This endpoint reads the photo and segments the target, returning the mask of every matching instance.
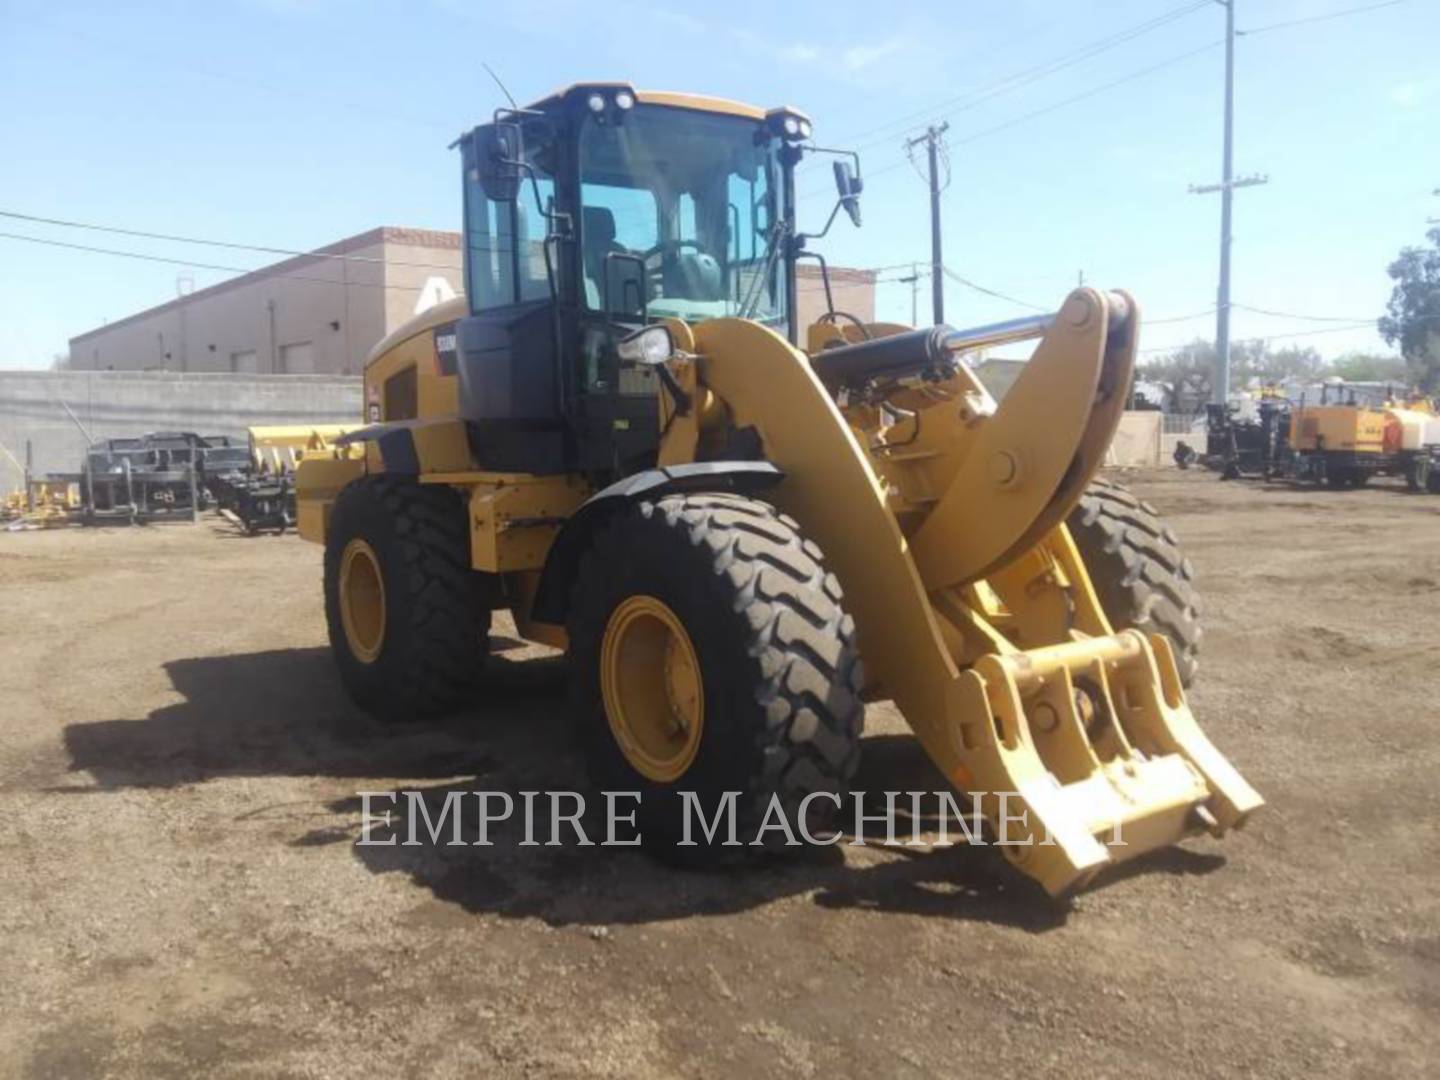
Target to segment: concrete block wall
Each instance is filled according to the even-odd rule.
[[[362,388],[359,376],[222,374],[159,372],[60,372],[0,371],[0,443],[23,464],[27,439],[33,444],[35,474],[79,471],[87,440],[65,410],[65,405],[96,439],[133,436],[153,431],[193,431],[203,435],[243,436],[248,426],[317,423],[359,423],[362,416]],[[0,491],[18,487],[21,478],[5,455],[0,452]]]

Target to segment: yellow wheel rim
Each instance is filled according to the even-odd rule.
[[[681,777],[695,760],[704,727],[704,688],[699,662],[687,632],[674,612],[662,602],[648,595],[630,596],[615,609],[607,622],[601,648],[601,689],[606,716],[614,738],[631,765],[646,778],[663,784]]]
[[[386,616],[386,603],[384,585],[378,558],[373,548],[364,540],[357,538],[349,541],[342,554],[339,581],[339,595],[342,623],[350,651],[355,658],[363,663],[373,663],[378,657],[383,647]]]

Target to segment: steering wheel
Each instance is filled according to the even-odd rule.
[[[648,267],[651,259],[657,256],[662,256],[667,253],[677,253],[687,248],[692,249],[701,254],[711,254],[708,250],[696,240],[686,239],[672,240],[672,239],[663,240],[641,253],[640,257],[645,261]]]

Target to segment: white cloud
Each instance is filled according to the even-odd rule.
[[[702,20],[685,12],[663,8],[653,8],[651,14],[656,20],[691,34],[698,34],[707,32],[710,27]]]
[[[902,50],[907,44],[904,38],[898,35],[874,45],[854,46],[844,50],[841,54],[842,63],[846,69],[853,72],[862,70],[885,58]]]
[[[798,42],[783,49],[780,54],[782,58],[799,63],[809,63],[819,58],[820,50],[813,46],[802,42]]]

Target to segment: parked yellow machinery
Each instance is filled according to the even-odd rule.
[[[286,425],[256,426],[248,429],[252,460],[257,472],[272,475],[293,473],[301,457],[307,452],[325,453],[334,441],[359,425],[355,424],[332,424],[328,425]]]
[[[1129,294],[1078,288],[1051,314],[962,331],[868,323],[833,309],[814,327],[797,325],[795,266],[812,238],[795,229],[795,166],[816,149],[803,113],[607,83],[574,86],[523,109],[503,110],[463,139],[466,296],[425,313],[377,345],[364,372],[368,426],[338,439],[341,453],[306,455],[297,468],[299,531],[325,546],[324,596],[333,652],[345,687],[359,706],[388,719],[447,711],[478,692],[492,610],[509,609],[522,636],[569,651],[577,727],[598,788],[642,793],[638,822],[648,844],[677,857],[724,855],[728,833],[685,829],[729,813],[743,843],[775,812],[796,830],[839,803],[857,768],[864,698],[892,698],[947,781],[976,799],[1009,860],[1054,894],[1081,886],[1102,868],[1205,830],[1217,835],[1244,823],[1262,801],[1198,728],[1185,698],[1176,646],[1192,672],[1198,630],[1190,567],[1152,510],[1112,484],[1091,484],[1125,405],[1142,320]],[[1038,338],[1032,361],[998,406],[958,358],[969,349]],[[859,161],[843,154],[834,162],[838,199],[821,236],[843,208],[859,225]]]
[[[50,528],[68,524],[80,506],[79,484],[70,480],[46,478],[30,480],[27,489],[16,490],[5,496],[0,508],[0,521],[9,522],[18,520],[30,527]]]
[[[1374,476],[1389,475],[1403,476],[1413,491],[1440,491],[1440,420],[1435,416],[1432,403],[1419,395],[1401,399],[1389,394],[1383,402],[1377,398],[1367,405],[1353,388],[1338,383],[1324,387],[1319,405],[1298,404],[1290,412],[1289,447],[1294,459],[1288,463],[1287,472],[1338,488],[1361,486]]]

